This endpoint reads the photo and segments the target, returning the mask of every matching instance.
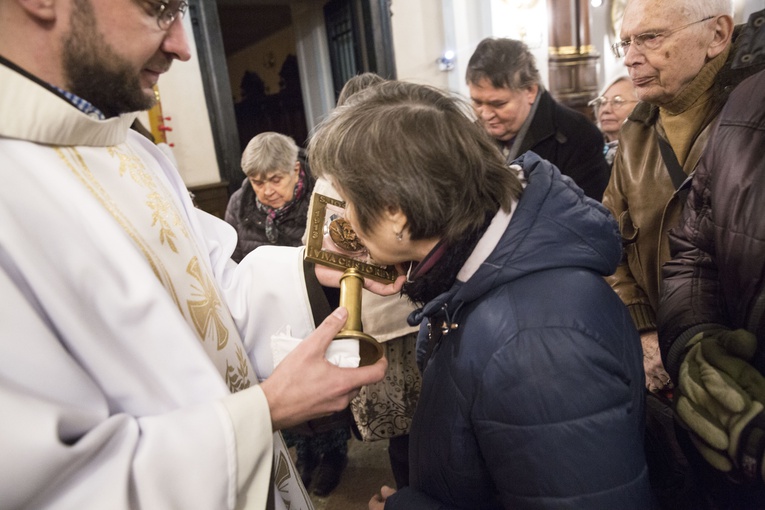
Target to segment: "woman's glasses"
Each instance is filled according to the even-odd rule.
[[[606,98],[605,96],[601,96],[594,99],[588,103],[588,106],[594,107],[596,109],[600,109],[606,105],[610,103],[614,110],[619,110],[627,104],[634,103],[638,100],[630,99],[626,99],[618,95],[610,99]]]

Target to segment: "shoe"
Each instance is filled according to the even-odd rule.
[[[346,454],[328,453],[323,456],[317,470],[313,492],[316,496],[324,497],[328,496],[338,485],[342,474],[348,463],[348,459]]]
[[[314,471],[319,464],[319,456],[315,454],[310,454],[303,458],[299,457],[296,463],[296,467],[303,483],[304,486],[307,490],[311,483]]]

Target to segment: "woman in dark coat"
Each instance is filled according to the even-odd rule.
[[[274,132],[264,132],[254,137],[247,146],[242,156],[241,167],[247,177],[242,183],[242,187],[231,196],[224,218],[237,230],[238,243],[232,257],[237,263],[249,252],[262,245],[302,246],[302,237],[305,230],[309,201],[314,181],[296,144],[290,137]]]
[[[603,205],[589,198],[554,166],[529,151],[509,168],[491,139],[469,117],[469,105],[434,88],[393,81],[355,95],[320,126],[309,147],[313,170],[329,179],[346,202],[346,216],[373,258],[380,264],[400,264],[409,271],[404,293],[423,306],[409,320],[422,323],[417,356],[423,370],[422,392],[410,431],[410,486],[397,491],[386,487],[368,503],[370,509],[436,509],[459,508],[494,509],[650,509],[650,491],[643,449],[643,376],[641,344],[628,312],[602,277],[614,270],[622,253],[617,225]]]
[[[243,153],[241,165],[247,177],[239,190],[232,195],[224,218],[237,230],[238,242],[232,257],[237,263],[247,254],[261,245],[300,246],[306,226],[309,203],[314,183],[304,156],[292,138],[275,132],[265,132],[253,137]],[[332,418],[323,421],[323,428],[315,433],[303,434],[309,428],[301,427],[284,431],[284,436],[289,446],[295,446],[297,454],[297,467],[304,485],[320,496],[327,496],[339,483],[347,462],[347,443],[350,438],[350,430],[345,420]]]

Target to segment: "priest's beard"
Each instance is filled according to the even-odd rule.
[[[98,31],[96,20],[90,0],[75,0],[70,22],[72,30],[65,36],[63,48],[63,64],[67,81],[68,91],[89,102],[103,113],[107,117],[113,117],[125,113],[149,109],[154,103],[154,97],[146,94],[142,89],[138,73],[134,70],[128,61],[117,54],[104,40]]]

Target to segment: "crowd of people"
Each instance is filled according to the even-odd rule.
[[[310,491],[323,496],[335,489],[345,468],[351,428],[365,441],[386,440],[396,485],[369,496],[368,509],[647,509],[764,510],[765,506],[765,231],[759,213],[765,184],[765,9],[735,27],[731,0],[628,0],[614,53],[627,67],[591,101],[597,123],[557,102],[543,86],[532,54],[521,41],[491,37],[479,43],[466,68],[468,99],[428,86],[363,74],[347,82],[335,109],[313,130],[305,150],[284,134],[266,132],[253,137],[242,155],[243,184],[231,197],[224,221],[195,208],[172,158],[130,126],[155,100],[153,86],[174,61],[192,56],[181,19],[188,6],[185,1],[77,0],[62,2],[0,1],[0,404],[0,491],[3,508],[57,508],[312,509]],[[342,214],[373,263],[400,269],[393,284],[364,279],[363,329],[383,343],[384,357],[367,366],[341,367],[327,361],[327,350],[349,316],[338,297],[341,272],[309,261],[303,249],[311,205],[321,194],[344,202]],[[272,350],[277,341],[290,342],[292,350],[277,361]]]

